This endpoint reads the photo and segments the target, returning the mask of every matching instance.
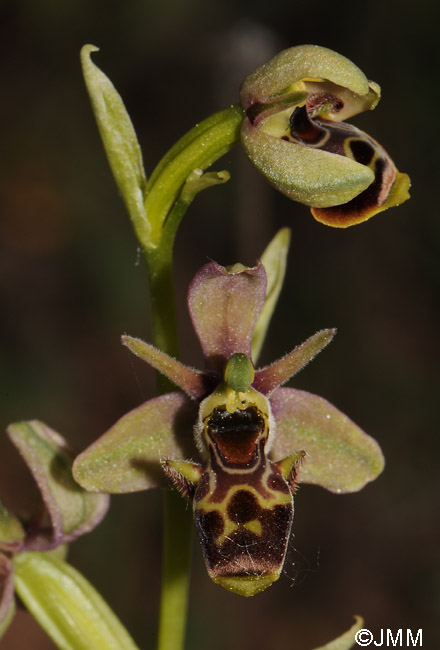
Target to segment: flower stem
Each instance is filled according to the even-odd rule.
[[[162,588],[160,604],[157,650],[183,650],[184,646],[190,574],[190,555],[192,535],[192,519],[190,510],[186,508],[183,499],[175,491],[167,489],[164,493],[164,534],[162,568]],[[172,256],[172,241],[170,244],[144,252],[150,279],[150,300],[154,342],[157,347],[174,357],[178,357],[178,343],[174,295]],[[163,394],[175,388],[168,379],[158,373],[157,379],[159,392]]]
[[[192,533],[193,526],[191,512],[177,492],[166,489],[164,496],[164,507],[165,511],[164,524],[164,547],[161,602],[159,625],[158,650],[183,650],[185,635],[190,573],[190,564]]]
[[[146,190],[145,213],[151,227],[148,241],[135,229],[142,246],[148,270],[150,283],[150,301],[154,343],[159,349],[178,359],[178,341],[173,278],[173,246],[179,223],[197,192],[188,188],[186,195],[180,195],[189,175],[196,169],[204,170],[230,149],[238,140],[243,111],[240,107],[234,106],[208,118],[192,129],[177,142],[158,164],[150,179]],[[184,646],[190,573],[190,555],[193,526],[191,512],[181,497],[174,491],[166,490],[164,500],[165,507],[162,588],[160,608],[157,650],[183,650]],[[176,389],[167,378],[158,375],[158,392],[163,393]]]
[[[164,494],[164,534],[162,568],[162,581],[157,650],[183,650],[185,634],[190,573],[190,555],[192,535],[192,517],[181,496],[172,490],[167,489]],[[174,357],[178,357],[178,342],[174,295],[172,256],[172,244],[144,252],[150,279],[150,300],[154,342],[157,347]],[[175,389],[168,379],[157,374],[158,390],[162,394]]]

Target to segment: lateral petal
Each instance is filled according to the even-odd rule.
[[[145,361],[151,366],[160,372],[183,390],[186,394],[195,399],[201,399],[206,393],[206,388],[203,373],[187,366],[156,348],[140,339],[125,335],[121,337],[123,344],[133,353]]]
[[[260,392],[266,395],[270,395],[274,390],[287,381],[299,371],[308,363],[325,347],[330,343],[336,333],[336,329],[326,329],[318,332],[279,360],[268,366],[255,372],[255,378],[253,382],[253,387]]]

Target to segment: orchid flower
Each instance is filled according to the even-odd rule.
[[[195,521],[210,578],[229,590],[247,596],[257,594],[279,577],[283,565],[293,517],[293,493],[298,482],[317,484],[337,493],[357,491],[383,471],[383,458],[379,446],[347,417],[321,397],[297,389],[280,387],[331,341],[334,330],[320,331],[275,363],[255,371],[252,362],[252,334],[265,301],[266,275],[262,262],[250,269],[239,264],[226,268],[212,261],[197,273],[189,288],[188,303],[191,318],[205,357],[205,371],[190,368],[137,338],[122,336],[123,344],[175,383],[183,392],[173,392],[151,399],[125,415],[75,460],[73,472],[77,481],[88,490],[97,492],[124,493],[167,485],[170,480],[193,505]]]
[[[362,71],[347,58],[327,48],[315,45],[301,45],[284,50],[248,76],[241,86],[240,97],[246,116],[241,128],[241,141],[250,160],[275,188],[290,198],[311,207],[312,216],[318,221],[332,227],[345,227],[357,224],[388,208],[401,204],[409,198],[409,175],[398,172],[390,156],[378,142],[345,120],[361,112],[374,109],[380,100],[380,86],[376,83],[368,80]]]

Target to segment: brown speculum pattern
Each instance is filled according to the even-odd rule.
[[[365,190],[353,199],[344,204],[323,208],[311,208],[313,216],[321,221],[331,221],[335,224],[342,226],[353,219],[361,221],[385,203],[396,178],[397,172],[395,165],[385,150],[372,138],[354,126],[344,122],[335,122],[321,118],[312,118],[309,105],[296,107],[289,120],[290,133],[283,136],[283,140],[315,148],[335,154],[351,158],[357,162],[370,168],[373,172],[375,177],[373,183]]]
[[[204,418],[202,435],[208,452],[208,460],[201,470],[201,475],[193,496],[194,518],[209,575],[216,582],[236,593],[244,595],[253,595],[264,589],[279,577],[284,562],[293,519],[293,493],[296,476],[296,467],[302,455],[290,464],[287,475],[283,476],[281,464],[270,462],[266,455],[270,416],[252,404],[230,412],[225,405],[217,406]],[[183,483],[170,473],[178,487]]]

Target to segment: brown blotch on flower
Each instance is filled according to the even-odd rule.
[[[340,205],[327,208],[310,208],[314,218],[323,223],[341,227],[364,221],[375,214],[385,202],[389,195],[392,186],[396,177],[396,170],[390,159],[378,158],[374,164],[375,179],[369,187],[356,197],[347,203]],[[355,141],[349,145],[353,151],[353,144],[357,155],[366,156],[370,153],[368,149],[369,144],[359,141]]]

